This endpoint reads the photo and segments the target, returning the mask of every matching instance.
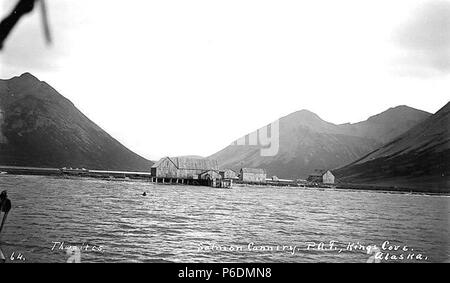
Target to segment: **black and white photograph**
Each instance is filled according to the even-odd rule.
[[[0,0],[0,265],[36,263],[107,263],[196,264],[231,264],[219,270],[180,268],[174,277],[208,280],[216,278],[267,278],[276,275],[270,268],[234,268],[232,264],[330,263],[450,263],[450,0],[163,0]]]

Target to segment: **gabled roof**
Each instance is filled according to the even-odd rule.
[[[205,170],[207,171],[202,171],[204,172],[200,173],[200,175],[204,175],[209,173],[214,172],[218,174],[220,174],[220,171],[218,170]]]
[[[219,169],[218,162],[217,160],[202,158],[180,157],[166,157],[161,159],[152,166],[152,168],[157,168],[166,160],[168,160],[174,164],[174,165],[177,169],[196,170],[217,170]]]
[[[153,168],[157,168],[167,159],[171,160],[170,159],[169,157],[165,157],[163,158],[162,158],[158,161],[153,164],[152,167]],[[174,165],[176,166],[175,163]]]

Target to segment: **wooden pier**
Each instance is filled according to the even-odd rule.
[[[0,166],[0,172],[12,175],[33,175],[50,176],[73,177],[79,177],[96,178],[110,180],[144,180],[151,183],[167,185],[179,185],[202,186],[207,186],[219,188],[229,188],[233,185],[233,180],[221,179],[216,179],[206,178],[204,179],[187,177],[183,178],[165,177],[155,177],[149,172],[116,171],[79,169],[65,168],[57,169],[59,168],[45,168],[27,167],[5,166]]]

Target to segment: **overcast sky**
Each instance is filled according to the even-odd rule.
[[[313,111],[323,119],[335,123],[358,122],[391,107],[404,104],[434,113],[450,100],[450,1],[377,0],[370,1],[324,0],[320,1],[250,0],[168,0],[160,1],[138,0],[47,0],[54,43],[51,47],[45,46],[38,9],[24,19],[10,36],[0,57],[0,78],[7,78],[29,72],[52,85],[92,120],[129,148],[147,158],[154,159],[168,155],[211,155],[240,137],[294,111],[305,109]],[[15,0],[2,0],[0,12],[2,16],[15,4]]]

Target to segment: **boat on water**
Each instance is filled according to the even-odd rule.
[[[5,172],[1,171],[0,174],[1,175],[7,174],[7,172]]]

